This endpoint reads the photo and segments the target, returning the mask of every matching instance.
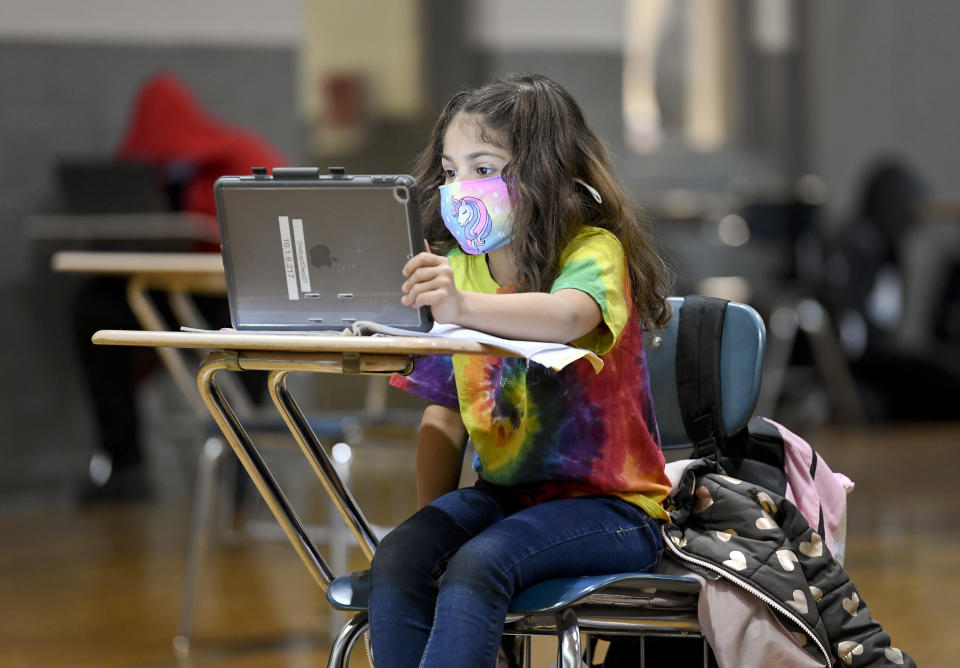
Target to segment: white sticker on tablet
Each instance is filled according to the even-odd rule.
[[[297,285],[297,274],[290,228],[289,218],[286,216],[278,216],[280,235],[281,249],[283,254],[284,270],[286,278],[289,300],[299,300],[299,293]]]
[[[293,236],[295,247],[296,257],[299,273],[300,288],[303,293],[311,292],[311,287],[307,254],[304,238],[303,223],[302,219],[292,218],[293,228]]]

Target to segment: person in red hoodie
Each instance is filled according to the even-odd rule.
[[[213,186],[218,177],[225,174],[248,174],[252,166],[274,167],[288,165],[287,159],[280,151],[252,132],[227,124],[206,111],[185,84],[173,74],[163,73],[153,77],[142,87],[135,100],[127,131],[116,153],[119,160],[143,162],[161,167],[172,178],[188,176],[182,183],[179,205],[181,210],[216,216]]]
[[[133,104],[125,134],[114,156],[119,161],[147,163],[163,173],[172,209],[208,216],[211,241],[198,243],[197,250],[219,251],[213,184],[220,175],[249,173],[253,166],[272,168],[289,164],[282,152],[256,134],[224,122],[207,111],[186,84],[173,74],[163,72],[150,78],[140,89]],[[79,293],[73,318],[82,370],[92,400],[100,445],[91,462],[90,474],[80,493],[80,502],[139,500],[150,497],[151,487],[144,465],[135,393],[136,382],[155,364],[156,355],[145,356],[133,349],[92,345],[89,338],[95,330],[108,328],[139,329],[124,299],[124,282],[118,279],[94,279]],[[224,299],[218,299],[199,304],[213,324],[226,324],[229,318]]]

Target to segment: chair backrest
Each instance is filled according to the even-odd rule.
[[[727,306],[722,326],[720,360],[721,413],[724,432],[729,435],[744,427],[749,420],[758,400],[766,341],[766,331],[762,319],[752,307],[731,301]],[[676,358],[679,315],[684,303],[684,297],[670,297],[669,301],[673,309],[673,316],[665,329],[645,333],[645,351],[656,415],[662,444],[665,449],[690,445],[681,413],[677,392]]]

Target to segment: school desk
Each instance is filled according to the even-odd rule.
[[[268,371],[268,391],[277,411],[367,558],[371,558],[378,542],[375,534],[287,386],[288,374],[299,372],[334,374],[403,374],[412,371],[418,358],[433,355],[465,354],[516,357],[514,353],[494,346],[468,341],[426,337],[357,336],[331,334],[295,334],[100,330],[92,338],[95,344],[184,349],[212,349],[200,366],[196,378],[199,395],[272,513],[315,581],[325,591],[335,575],[307,532],[274,476],[258,452],[250,436],[218,385],[217,378],[221,372]]]
[[[59,251],[51,257],[51,268],[57,272],[119,277],[126,279],[126,297],[130,308],[140,326],[145,330],[164,331],[173,326],[207,327],[192,300],[192,295],[226,296],[226,286],[221,256],[217,253],[122,252],[110,251]],[[198,417],[205,418],[206,410],[196,393],[191,365],[180,352],[172,348],[158,348],[157,352],[173,378],[180,392]],[[165,323],[151,292],[165,295],[177,323]]]

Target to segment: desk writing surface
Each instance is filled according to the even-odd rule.
[[[389,355],[469,354],[508,357],[518,357],[516,353],[494,346],[471,341],[446,339],[434,337],[372,336],[361,336],[326,334],[295,334],[196,332],[123,330],[102,330],[95,333],[92,338],[93,343],[100,345],[114,345],[232,350],[239,351],[277,351],[307,353],[357,353]]]

